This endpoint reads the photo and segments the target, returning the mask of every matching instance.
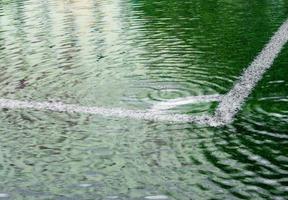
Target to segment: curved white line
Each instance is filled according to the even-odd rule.
[[[150,111],[155,112],[161,111],[173,108],[179,106],[189,104],[201,103],[206,102],[220,101],[222,97],[221,95],[202,95],[200,96],[192,96],[181,98],[173,99],[162,102],[157,103],[154,105],[153,106]]]

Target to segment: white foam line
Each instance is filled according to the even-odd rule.
[[[213,126],[214,124],[213,117],[205,115],[201,116],[193,116],[182,114],[171,114],[167,115],[167,114],[156,113],[148,111],[138,110],[130,110],[119,108],[113,108],[93,107],[83,106],[72,104],[66,104],[58,102],[42,102],[28,101],[24,101],[5,99],[0,99],[0,108],[19,109],[24,109],[47,110],[60,112],[79,113],[94,114],[109,117],[128,118],[155,121],[180,122],[184,123],[191,122],[200,124],[205,125]]]
[[[286,20],[266,45],[260,53],[248,67],[243,73],[239,79],[233,87],[223,98],[217,108],[215,112],[215,118],[219,123],[226,124],[232,122],[234,117],[240,109],[245,100],[249,95],[258,82],[262,77],[266,70],[271,67],[275,59],[281,51],[283,47],[288,41],[288,20]]]
[[[199,103],[216,101],[220,101],[222,96],[220,95],[202,95],[200,96],[192,96],[181,98],[173,99],[162,102],[156,103],[151,109],[151,111],[156,112],[165,110],[169,109],[182,105]]]

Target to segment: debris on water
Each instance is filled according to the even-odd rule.
[[[99,61],[105,57],[102,55],[98,55],[97,57],[97,61]]]
[[[26,79],[21,79],[21,81],[20,79],[16,88],[17,89],[23,89],[27,86],[28,82]]]

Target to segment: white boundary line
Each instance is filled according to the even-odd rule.
[[[194,97],[189,97],[181,99],[171,100],[158,104],[163,106],[162,109],[169,109],[176,106],[191,103],[196,103],[200,101],[220,101],[220,102],[213,116],[206,115],[200,116],[193,116],[182,114],[166,114],[162,112],[155,112],[155,106],[150,111],[136,110],[130,110],[118,108],[88,107],[84,106],[60,103],[24,101],[4,99],[0,99],[0,108],[19,109],[24,109],[47,110],[61,112],[95,114],[107,117],[112,117],[127,118],[147,120],[157,121],[180,122],[186,123],[191,122],[203,125],[216,126],[224,125],[232,122],[234,117],[240,109],[245,100],[262,77],[266,70],[272,66],[273,62],[280,52],[288,40],[288,19],[281,26],[268,43],[260,53],[242,74],[232,89],[224,96],[213,95]]]
[[[127,118],[138,119],[154,121],[180,122],[186,123],[189,122],[194,122],[200,124],[207,124],[211,120],[211,116],[193,116],[182,114],[164,114],[147,111],[139,110],[131,110],[119,108],[112,108],[94,107],[82,106],[70,104],[66,104],[59,102],[46,102],[24,101],[4,99],[0,99],[0,108],[19,109],[24,109],[47,110],[60,112],[77,113],[95,114],[107,117],[112,117]]]
[[[270,40],[263,49],[254,60],[242,74],[239,79],[233,87],[223,98],[217,108],[215,112],[215,119],[222,124],[232,123],[234,117],[240,109],[245,100],[249,95],[252,91],[255,86],[256,86],[257,82],[261,80],[264,74],[272,65],[274,61],[277,57],[288,40],[288,18],[279,28],[272,38]]]

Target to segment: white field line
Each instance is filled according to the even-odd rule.
[[[150,111],[136,110],[130,110],[119,108],[87,107],[89,106],[72,105],[61,103],[26,101],[4,99],[0,99],[0,108],[19,109],[24,109],[47,110],[61,112],[95,114],[107,117],[112,117],[127,118],[157,121],[180,122],[186,123],[188,122],[211,126],[215,126],[224,125],[233,121],[234,117],[240,109],[245,100],[262,77],[266,70],[272,66],[274,60],[288,40],[288,20],[286,20],[264,48],[244,72],[231,90],[224,96],[216,95],[193,97],[188,97],[181,100],[181,99],[172,100],[158,104],[162,109],[168,109],[172,107],[189,103],[205,102],[210,101],[220,101],[219,105],[216,110],[213,116],[206,115],[200,116],[193,116],[182,114],[166,114],[160,111],[156,112],[157,108],[157,104]]]
[[[213,126],[213,119],[209,116],[193,116],[182,114],[164,114],[140,110],[131,110],[119,108],[113,108],[93,107],[83,106],[70,104],[66,104],[58,102],[46,102],[24,101],[4,99],[0,99],[0,108],[19,109],[24,109],[47,110],[60,112],[77,113],[95,114],[107,117],[128,118],[155,121],[180,122],[184,123],[191,122],[200,124],[205,125],[209,125]]]
[[[261,80],[266,70],[270,68],[280,52],[288,40],[288,18],[280,27],[278,30],[254,60],[242,74],[239,79],[233,87],[223,98],[217,108],[214,115],[215,119],[221,124],[226,124],[232,122],[234,117],[240,109],[245,100],[253,90],[259,80]]]

